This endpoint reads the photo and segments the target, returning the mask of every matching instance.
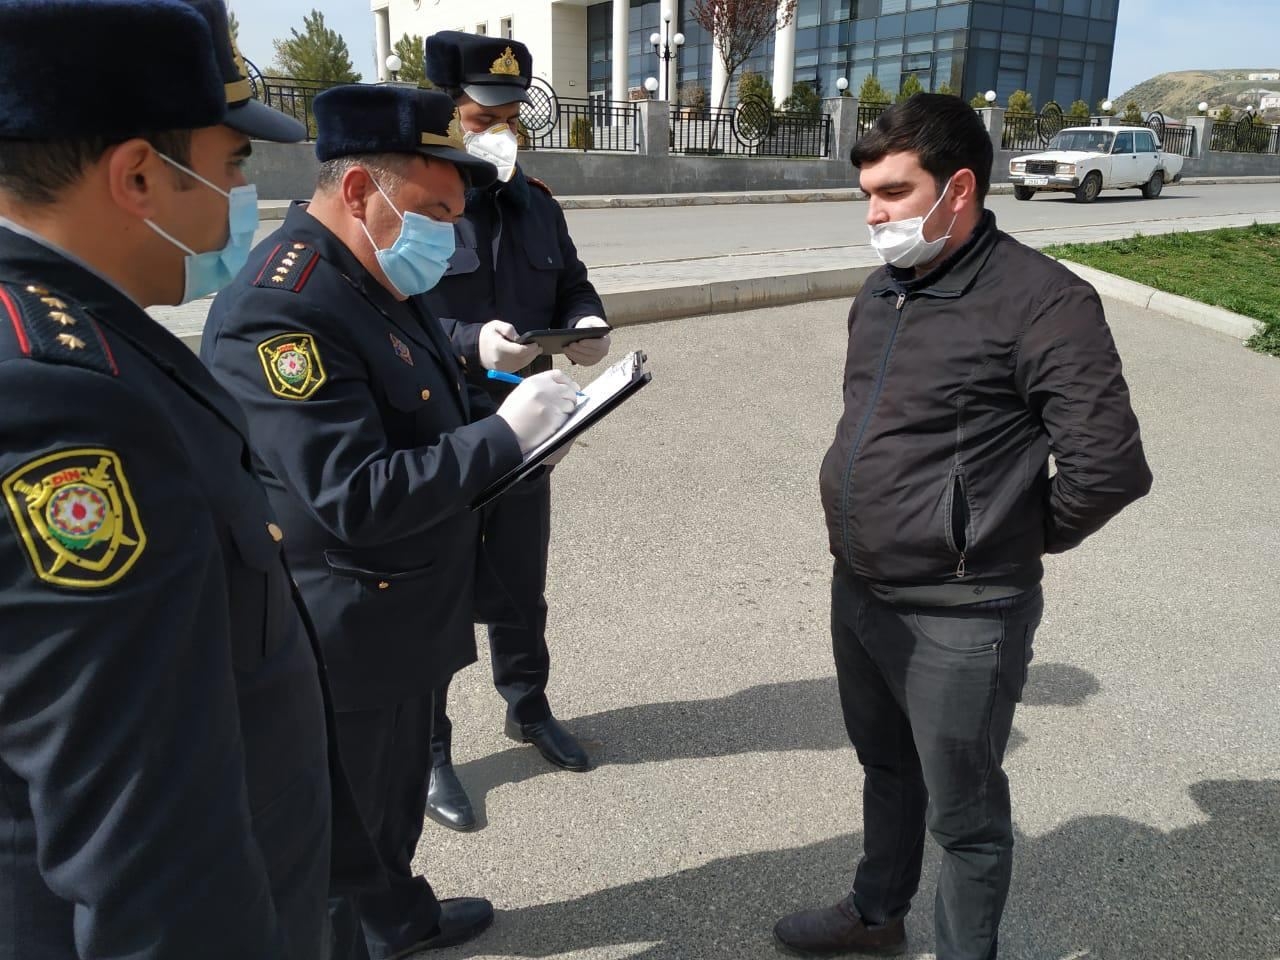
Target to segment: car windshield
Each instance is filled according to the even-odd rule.
[[[1049,145],[1049,149],[1054,150],[1105,153],[1109,154],[1114,134],[1099,129],[1088,130],[1064,130],[1054,136]]]

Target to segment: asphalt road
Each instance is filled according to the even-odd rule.
[[[472,945],[428,956],[680,960],[749,960],[776,956],[769,932],[778,915],[846,894],[859,849],[861,778],[841,725],[827,629],[830,564],[817,494],[817,469],[838,417],[846,303],[825,303],[624,328],[615,333],[615,351],[643,347],[652,359],[654,383],[586,437],[557,470],[549,593],[554,707],[601,762],[587,775],[553,771],[532,751],[502,738],[502,702],[492,688],[485,654],[451,688],[455,760],[487,826],[460,836],[428,823],[418,855],[440,896],[487,894],[500,910],[494,928]],[[1273,960],[1280,957],[1280,665],[1275,559],[1279,554],[1280,362],[1251,353],[1226,337],[1131,307],[1108,303],[1156,479],[1153,492],[1083,546],[1048,563],[1046,611],[1008,759],[1018,840],[1013,888],[1000,939],[1003,960]],[[938,856],[930,843],[922,891],[907,922],[913,958],[932,956],[932,895]]]
[[[659,262],[783,250],[815,250],[866,244],[865,202],[846,202],[586,210],[567,211],[566,217],[579,252],[587,266]],[[992,196],[987,201],[1002,228],[1037,246],[1037,233],[1050,243],[1055,231],[1107,224],[1131,224],[1138,228],[1153,221],[1174,221],[1239,214],[1270,214],[1270,219],[1280,219],[1280,184],[1170,186],[1159,199],[1147,201],[1136,190],[1104,192],[1094,204],[1078,204],[1066,194],[1042,194],[1022,203],[1009,196]]]

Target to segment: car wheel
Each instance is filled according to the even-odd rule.
[[[1096,170],[1088,174],[1082,184],[1074,192],[1076,200],[1082,203],[1092,203],[1100,193],[1102,186],[1101,176]]]
[[[1142,186],[1141,190],[1142,196],[1146,199],[1154,199],[1160,196],[1164,183],[1164,173],[1160,170],[1156,170],[1153,174],[1150,180]]]
[[[1020,185],[1014,185],[1014,195],[1016,200],[1023,201],[1029,200],[1036,194],[1036,189]]]

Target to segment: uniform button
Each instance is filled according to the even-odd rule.
[[[272,522],[267,524],[267,530],[271,538],[277,543],[282,541],[283,537],[283,531],[276,523]]]
[[[421,392],[421,399],[424,401],[430,400],[431,392],[429,389],[423,389]]]
[[[378,582],[377,587],[380,590],[385,590],[390,587],[390,583],[384,580]]]

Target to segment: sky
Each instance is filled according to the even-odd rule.
[[[1120,0],[1110,96],[1117,96],[1143,80],[1167,71],[1248,67],[1280,69],[1280,52],[1276,38],[1277,0]],[[265,73],[274,57],[272,39],[286,37],[292,27],[301,28],[303,17],[313,8],[324,12],[327,25],[345,37],[356,69],[366,81],[376,79],[373,17],[367,0],[229,0],[240,22],[241,51]]]

